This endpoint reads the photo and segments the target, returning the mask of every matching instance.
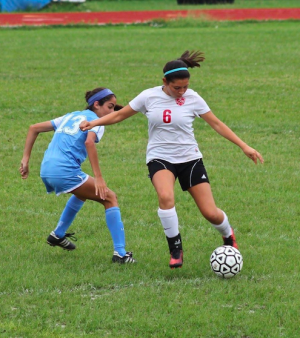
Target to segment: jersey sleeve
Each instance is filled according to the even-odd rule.
[[[63,116],[56,118],[50,121],[54,129],[55,132],[57,128],[58,128],[62,121],[65,116],[64,114]]]
[[[195,98],[194,114],[199,117],[204,114],[210,111],[210,109],[209,107],[205,101],[200,95],[196,93]]]
[[[132,100],[129,103],[130,107],[135,111],[140,112],[144,114],[147,112],[146,105],[146,100],[147,96],[145,95],[145,91],[142,92]]]
[[[88,131],[90,132],[94,132],[96,135],[96,139],[95,143],[99,143],[104,133],[105,129],[105,127],[103,126],[97,126]]]

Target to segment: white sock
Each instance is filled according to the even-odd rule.
[[[223,237],[228,238],[230,235],[231,237],[232,232],[230,223],[229,223],[227,215],[222,211],[224,215],[224,218],[222,223],[218,225],[213,224],[211,223],[213,227],[214,227],[220,232]]]
[[[161,221],[162,225],[163,226],[165,235],[169,238],[172,238],[178,235],[179,233],[178,217],[176,211],[175,207],[171,209],[164,210],[159,208],[158,211],[158,215]]]

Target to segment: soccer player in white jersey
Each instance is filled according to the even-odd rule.
[[[148,128],[149,138],[146,159],[152,183],[157,192],[159,205],[158,212],[168,243],[171,256],[169,265],[171,269],[181,267],[183,263],[183,253],[181,236],[179,232],[178,219],[175,207],[174,190],[174,184],[177,177],[180,183],[182,190],[190,193],[203,216],[219,231],[223,238],[223,244],[238,247],[234,232],[224,211],[217,207],[214,200],[208,178],[202,159],[202,155],[194,136],[192,124],[196,117],[200,117],[206,122],[218,133],[241,148],[245,154],[256,163],[258,159],[263,164],[263,159],[260,153],[246,144],[228,127],[214,115],[206,103],[196,92],[189,88],[190,74],[187,68],[200,67],[199,63],[204,60],[203,53],[186,51],[180,58],[167,62],[163,69],[163,85],[146,90],[141,93],[120,110],[91,122],[85,121],[80,124],[81,130],[87,130],[96,126],[102,126],[117,123],[139,112],[143,113],[148,119]]]
[[[45,153],[41,166],[40,174],[48,193],[54,192],[58,195],[65,193],[72,193],[55,228],[47,238],[47,243],[52,246],[58,246],[68,251],[75,250],[75,245],[68,238],[74,239],[74,233],[66,233],[81,208],[86,200],[92,200],[100,203],[104,206],[107,225],[112,237],[114,249],[112,261],[119,263],[135,263],[132,253],[125,250],[125,234],[117,199],[115,193],[107,187],[100,170],[97,152],[95,144],[101,140],[104,132],[104,127],[96,127],[87,132],[82,132],[79,127],[80,121],[91,121],[105,116],[120,108],[116,103],[116,96],[112,91],[106,88],[98,88],[87,92],[85,96],[88,106],[85,110],[72,112],[52,120],[34,124],[29,127],[19,171],[24,180],[29,176],[29,162],[32,149],[39,134],[43,132],[55,131],[52,139]],[[94,177],[89,176],[81,170],[81,165],[88,155]]]

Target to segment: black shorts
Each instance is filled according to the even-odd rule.
[[[183,163],[173,164],[166,161],[158,159],[154,159],[148,163],[149,177],[152,179],[155,173],[161,170],[166,169],[172,172],[176,180],[177,176],[180,184],[183,191],[185,191],[194,186],[198,184],[206,182],[209,183],[209,180],[202,159],[197,159],[189,162]]]

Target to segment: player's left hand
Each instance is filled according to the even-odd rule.
[[[259,152],[252,148],[248,146],[246,146],[243,150],[243,151],[247,157],[248,157],[256,164],[257,164],[257,160],[258,158],[261,163],[264,163],[264,160],[262,156]]]

